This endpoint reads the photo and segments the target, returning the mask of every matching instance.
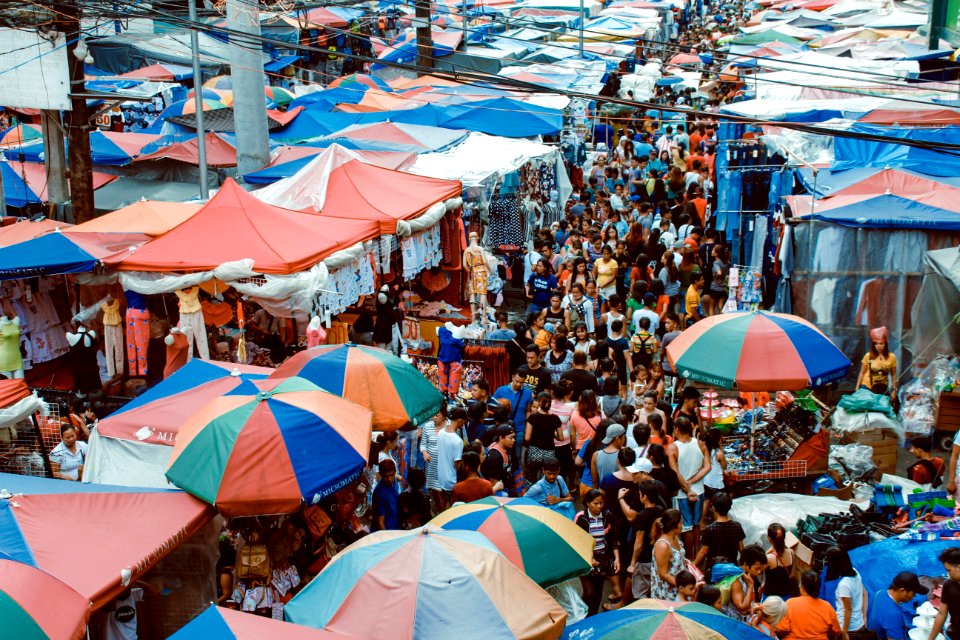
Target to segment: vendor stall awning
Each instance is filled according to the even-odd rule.
[[[149,238],[142,234],[86,234],[68,235],[70,232],[54,232],[11,246],[0,249],[0,279],[12,279],[35,276],[90,272],[94,270],[98,261],[103,260],[110,256],[125,255],[131,247],[143,244]]]
[[[201,208],[201,204],[195,204],[141,200],[130,205],[71,228],[71,231],[86,233],[140,233],[151,236],[160,236],[177,226],[194,215]]]
[[[233,179],[228,179],[221,189],[191,218],[166,234],[150,242],[114,265],[124,271],[181,272],[210,271],[225,263],[253,259],[255,272],[267,274],[291,274],[309,269],[333,253],[378,236],[377,222],[362,220],[339,220],[334,224],[315,215],[296,212],[266,204],[245,191]]]
[[[0,490],[15,497],[0,500],[0,552],[16,560],[45,571],[70,587],[99,607],[109,602],[124,589],[123,573],[129,572],[130,579],[136,580],[177,546],[195,533],[216,514],[212,509],[184,492],[98,485],[9,474],[0,474]],[[69,532],[69,539],[77,544],[65,543],[64,532]]]

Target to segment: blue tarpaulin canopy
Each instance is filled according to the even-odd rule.
[[[960,213],[932,206],[907,198],[890,194],[885,194],[854,203],[817,212],[805,217],[852,227],[898,229],[938,229],[955,231],[960,229]]]
[[[86,272],[92,271],[96,265],[97,259],[61,233],[51,233],[28,241],[0,249],[0,279],[11,279],[44,275]]]
[[[937,558],[941,552],[947,548],[960,546],[956,540],[947,540],[916,542],[895,538],[890,538],[851,550],[849,554],[853,565],[861,575],[862,581],[870,599],[876,592],[889,588],[894,577],[902,571],[909,571],[921,576],[937,577],[945,575],[945,570]],[[878,562],[877,558],[883,558],[882,562]]]
[[[0,172],[2,172],[3,190],[6,205],[13,207],[23,207],[33,204],[39,204],[43,202],[38,195],[32,191],[24,180],[13,168],[8,162],[0,162]]]
[[[960,144],[960,126],[933,127],[925,128],[887,127],[859,124],[855,124],[848,129],[853,132],[884,136],[895,140],[888,142],[879,142],[866,139],[839,137],[834,138],[834,160],[830,168],[834,171],[866,167],[905,168],[936,176],[957,176],[956,168],[960,155],[898,144],[895,139],[928,141],[934,143]]]
[[[442,121],[439,126],[480,132],[502,137],[525,137],[554,134],[560,131],[563,125],[563,115],[562,111],[509,98],[494,98],[464,104],[451,106],[446,109],[450,116]]]
[[[264,71],[271,73],[277,73],[286,67],[292,65],[300,59],[300,56],[296,55],[291,55],[289,56],[283,56],[275,60],[272,60],[264,64]]]

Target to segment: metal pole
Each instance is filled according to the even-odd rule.
[[[462,14],[462,41],[465,49],[467,45],[467,0],[462,0],[462,6],[461,10]]]
[[[579,9],[579,57],[583,59],[584,53],[584,23],[585,19],[584,12],[584,0],[580,0]]]
[[[209,196],[207,157],[206,156],[203,110],[202,79],[199,58],[199,46],[198,31],[196,26],[197,20],[196,0],[188,0],[189,18],[193,26],[190,32],[193,73],[194,82],[195,118],[198,140],[199,185],[200,189],[200,198],[206,200]]]

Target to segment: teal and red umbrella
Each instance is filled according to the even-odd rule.
[[[365,466],[371,442],[371,411],[324,391],[300,377],[251,382],[260,390],[255,396],[238,390],[213,400],[201,408],[180,427],[166,474],[169,481],[232,517],[296,512],[303,501],[315,503],[346,485],[359,475]]]
[[[820,386],[844,377],[851,366],[849,359],[812,323],[793,315],[757,311],[714,315],[698,322],[675,338],[667,347],[667,357],[679,376],[718,387],[743,391],[764,391],[799,390]]]
[[[78,640],[84,636],[87,620],[91,612],[90,602],[68,586],[40,569],[14,560],[5,554],[0,553],[0,619],[3,625],[2,637],[20,640]]]
[[[349,640],[348,636],[309,628],[222,607],[211,605],[210,607],[174,634],[167,640],[263,640],[267,638],[271,640]]]
[[[344,344],[319,346],[301,352],[288,359],[272,374],[271,378],[297,377],[305,378],[323,389],[373,411],[373,429],[379,431],[392,431],[409,424],[418,425],[435,415],[443,402],[443,396],[415,367],[384,350],[372,347]]]
[[[488,497],[468,503],[454,506],[434,518],[430,523],[448,530],[470,530],[482,533],[516,566],[542,587],[548,587],[589,572],[592,568],[594,545],[593,537],[569,519],[534,501],[524,498],[506,498]]]
[[[447,640],[461,638],[552,640],[560,637],[567,615],[554,599],[506,559],[486,537],[474,531],[445,530],[428,526],[418,530],[404,531],[379,531],[357,541],[336,555],[323,571],[284,607],[285,619],[297,624],[363,638],[389,638],[393,640]]]
[[[767,636],[746,624],[732,619],[712,607],[698,603],[669,602],[649,599],[642,599],[622,608],[589,617],[565,628],[562,640],[632,640],[640,638],[648,640],[764,640]]]

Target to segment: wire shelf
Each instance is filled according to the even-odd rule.
[[[734,481],[782,479],[807,476],[807,460],[789,460],[787,461],[763,462],[749,464],[749,468],[742,471],[734,471],[729,473],[730,478]]]

